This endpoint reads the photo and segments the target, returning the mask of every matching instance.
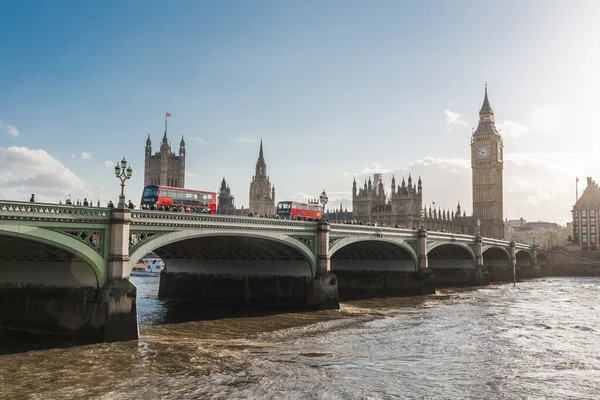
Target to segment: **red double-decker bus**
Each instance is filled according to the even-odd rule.
[[[176,211],[188,211],[196,213],[203,213],[216,214],[216,193],[189,189],[155,185],[149,185],[144,188],[140,204],[142,208],[153,210]]]
[[[307,203],[292,201],[283,201],[278,203],[277,208],[277,213],[281,218],[288,219],[300,219],[320,220],[322,217],[322,208],[320,205],[312,203]]]

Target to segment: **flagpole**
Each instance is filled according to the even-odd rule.
[[[579,181],[577,177],[576,180],[576,204],[578,200],[578,181]]]
[[[167,118],[168,112],[169,111],[165,110],[165,136],[167,133]]]

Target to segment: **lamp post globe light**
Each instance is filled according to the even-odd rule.
[[[128,168],[126,158],[124,156],[120,163],[120,166],[118,162],[115,167],[115,176],[120,179],[121,183],[121,193],[119,197],[118,208],[122,209],[126,208],[125,202],[124,189],[126,180],[131,178],[132,174],[132,169],[130,165]]]
[[[323,190],[319,198],[321,205],[322,203],[323,208],[323,212],[322,219],[326,218],[325,217],[325,206],[328,202],[328,198],[326,193],[325,190]]]
[[[480,232],[481,223],[480,219],[477,219],[476,223],[477,229],[476,236],[481,236],[481,230]]]

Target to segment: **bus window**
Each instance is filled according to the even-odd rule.
[[[194,197],[194,193],[190,192],[185,192],[185,198],[188,199],[193,199]]]
[[[167,190],[166,193],[166,197],[175,198],[176,198],[176,191],[174,190]]]
[[[158,188],[155,186],[149,186],[144,188],[143,197],[154,197],[158,195]]]

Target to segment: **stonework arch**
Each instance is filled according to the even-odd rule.
[[[373,237],[367,237],[360,240],[355,240],[358,238],[350,238],[341,244],[341,239],[334,243],[334,248],[330,256],[330,263],[331,271],[335,274],[344,274],[348,273],[353,274],[366,274],[399,273],[416,272],[417,266],[414,250],[407,244],[397,240]]]
[[[311,276],[315,276],[316,272],[316,257],[315,253],[316,239],[315,235],[298,235],[298,237],[293,237],[281,232],[249,232],[199,228],[201,229],[189,229],[165,233],[153,237],[147,240],[133,251],[130,257],[130,267],[133,268],[137,261],[149,253],[168,245],[192,239],[214,237],[249,238],[260,239],[278,243],[293,249],[303,256],[307,262],[310,269]],[[310,244],[312,248],[308,248]]]
[[[330,247],[329,252],[331,258],[336,252],[344,247],[354,243],[367,242],[371,241],[389,243],[396,246],[405,251],[409,254],[413,262],[417,265],[417,254],[413,247],[412,247],[406,242],[402,240],[384,238],[368,237],[352,236],[338,240]]]
[[[439,241],[427,243],[427,254],[429,267],[433,269],[442,268],[458,268],[475,269],[475,255],[471,247],[465,243],[455,242],[440,242]],[[442,253],[443,248],[445,251],[444,257],[434,257],[434,255]],[[465,255],[468,257],[460,257],[460,255]]]
[[[0,236],[5,236],[27,240],[39,243],[61,250],[77,258],[73,260],[67,260],[71,265],[72,272],[80,273],[80,279],[76,277],[75,281],[72,279],[63,279],[64,285],[57,275],[57,281],[46,280],[45,284],[52,284],[68,286],[74,285],[99,287],[103,286],[107,279],[107,265],[105,259],[96,251],[84,243],[69,235],[48,229],[32,226],[20,224],[11,224],[5,223],[0,225]],[[82,270],[87,268],[91,269],[91,273]],[[107,236],[102,239],[108,241]]]

